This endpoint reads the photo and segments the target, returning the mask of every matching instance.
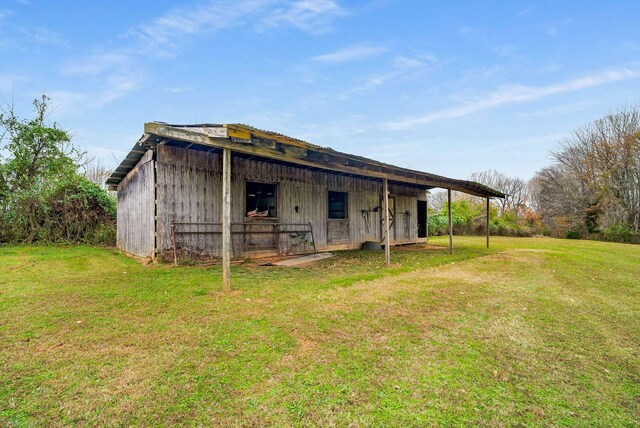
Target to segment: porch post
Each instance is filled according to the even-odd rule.
[[[490,238],[490,198],[487,198],[486,201],[486,244],[487,248],[489,248]]]
[[[449,251],[450,255],[453,255],[453,236],[452,213],[452,193],[451,188],[447,189],[448,201],[448,211],[449,233]]]
[[[231,157],[231,151],[228,147],[223,149],[222,168],[222,256],[223,290],[228,293],[231,289],[230,279],[231,245]]]
[[[390,268],[390,236],[389,213],[389,203],[388,186],[388,182],[387,178],[383,178],[384,207],[385,241],[385,254],[386,266]]]
[[[425,202],[425,206],[426,214],[425,212],[426,218],[426,231],[425,229],[426,237],[426,243],[428,243],[429,237],[428,221],[429,221],[428,205],[428,201],[429,193],[430,192],[426,191]]]

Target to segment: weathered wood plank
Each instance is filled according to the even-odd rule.
[[[140,160],[136,166],[118,185],[117,236],[117,247],[126,252],[141,257],[153,257],[154,249],[154,213],[155,209],[154,202],[154,170],[153,151],[149,150]]]
[[[383,197],[384,203],[383,207],[384,211],[384,220],[385,242],[385,258],[387,267],[390,267],[390,233],[389,210],[389,202],[388,181],[385,177],[383,180]]]
[[[230,275],[231,251],[231,205],[232,201],[231,196],[231,151],[228,149],[224,149],[223,154],[222,181],[222,254],[223,288],[225,292],[229,292],[231,289]]]

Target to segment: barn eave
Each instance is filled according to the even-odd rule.
[[[387,179],[392,183],[402,184],[426,190],[434,188],[450,189],[485,198],[504,198],[505,194],[476,182],[455,179],[387,164],[371,159],[341,152],[328,148],[315,145],[281,134],[262,130],[243,124],[209,124],[173,125],[161,122],[150,122],[145,124],[144,133],[106,182],[110,189],[116,190],[118,185],[135,166],[147,150],[161,144],[175,145],[197,150],[218,151],[229,149],[240,156],[257,158],[295,165],[306,168],[317,169],[371,179]]]

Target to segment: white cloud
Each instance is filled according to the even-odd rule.
[[[105,81],[96,86],[95,90],[86,92],[58,90],[48,91],[48,94],[54,102],[55,113],[61,116],[77,114],[86,111],[87,108],[94,108],[101,107],[139,88],[142,84],[143,79],[141,74],[133,73],[124,73],[120,74],[112,74],[106,77]]]
[[[516,15],[517,18],[521,18],[531,14],[535,11],[535,5],[531,5],[529,6],[524,8],[519,11]]]
[[[31,40],[37,44],[42,45],[52,45],[64,47],[69,47],[69,42],[58,34],[48,29],[39,27],[40,28],[28,29],[22,29],[22,32],[28,36]]]
[[[586,99],[573,102],[551,106],[546,108],[533,111],[520,113],[519,116],[524,117],[544,118],[547,117],[555,117],[573,114],[577,112],[583,111],[590,107],[597,105],[600,102],[596,99]]]
[[[171,55],[173,50],[177,49],[184,38],[203,33],[209,33],[244,24],[247,17],[263,13],[277,1],[273,0],[246,0],[233,2],[228,0],[211,1],[195,6],[178,7],[170,10],[150,23],[132,29],[126,34],[134,38],[137,45],[132,49],[137,52],[141,51],[152,55],[161,57]]]
[[[437,59],[433,56],[427,55],[416,57],[396,56],[393,61],[392,65],[388,71],[376,74],[366,78],[364,82],[346,91],[339,96],[340,99],[348,99],[355,95],[361,95],[377,88],[390,82],[416,74],[428,69],[430,65],[437,65]]]
[[[274,27],[279,26],[284,23],[295,26],[301,30],[313,34],[319,34],[328,31],[331,23],[333,19],[346,15],[346,11],[337,4],[335,0],[297,0],[286,2],[283,6],[278,8],[262,19],[263,24],[270,27]]]
[[[394,67],[400,69],[404,69],[421,68],[425,66],[425,62],[419,59],[415,58],[410,58],[403,56],[399,56],[394,59]]]
[[[2,9],[4,10],[0,10],[0,20],[1,20],[13,14],[13,11],[9,9]]]
[[[576,91],[605,84],[612,82],[634,78],[640,76],[637,70],[626,69],[615,70],[598,73],[551,85],[542,87],[519,85],[510,85],[477,99],[446,109],[431,112],[418,116],[410,117],[386,124],[385,129],[406,129],[418,125],[424,125],[443,120],[458,118],[481,111],[495,108],[504,105],[531,101],[561,93]]]
[[[313,57],[312,60],[325,63],[339,63],[356,61],[372,57],[382,53],[386,50],[380,46],[366,45],[357,45],[348,47],[329,53]]]
[[[556,37],[560,34],[563,29],[569,26],[572,22],[572,20],[567,18],[559,22],[549,25],[546,31],[547,34],[552,37]]]
[[[13,11],[9,9],[0,9],[0,30],[3,30],[3,24],[6,19],[7,18],[14,13],[13,12]],[[0,45],[5,43],[0,42]]]
[[[134,27],[125,33],[118,48],[97,53],[78,59],[62,68],[62,74],[96,78],[106,82],[106,88],[95,94],[94,106],[101,106],[141,87],[145,67],[142,62],[150,58],[166,58],[176,55],[179,51],[190,39],[199,35],[214,33],[228,28],[244,26],[256,26],[256,22],[273,26],[290,25],[312,34],[326,30],[333,19],[346,13],[334,0],[212,0],[197,4],[174,8],[145,24]]]
[[[248,0],[233,2],[225,0],[207,2],[198,6],[175,8],[156,18],[149,23],[131,28],[124,36],[124,41],[118,48],[92,55],[68,65],[61,70],[66,74],[89,75],[97,75],[115,69],[122,69],[135,64],[140,56],[150,56],[158,58],[164,58],[172,56],[176,53],[187,38],[203,33],[209,33],[240,24],[245,16],[261,12],[274,1],[268,0],[262,1]]]
[[[75,114],[83,112],[90,97],[88,94],[77,92],[58,90],[56,91],[51,91],[47,94],[53,102],[52,109],[57,116],[63,116],[71,114]]]
[[[193,86],[177,86],[175,87],[165,87],[164,90],[170,93],[175,94],[179,94],[189,92],[193,90]]]
[[[99,107],[123,96],[130,92],[135,90],[142,86],[142,76],[137,73],[122,73],[120,74],[115,74],[108,77],[105,88],[95,96],[92,105]]]
[[[379,87],[390,81],[391,81],[400,76],[399,72],[394,70],[390,72],[374,75],[365,79],[363,83],[348,90],[343,93],[339,96],[340,99],[345,100],[350,98],[356,95],[361,95],[374,90]]]
[[[635,42],[629,41],[625,41],[621,43],[621,47],[626,50],[639,51],[640,51],[640,44]]]
[[[128,55],[122,52],[108,52],[100,54],[93,55],[86,58],[86,60],[73,63],[66,66],[62,69],[62,74],[73,75],[96,75],[106,71],[107,70],[125,63],[130,59]]]

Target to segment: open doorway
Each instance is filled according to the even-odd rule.
[[[418,238],[423,238],[427,237],[427,201],[417,201],[417,212],[418,234]]]

